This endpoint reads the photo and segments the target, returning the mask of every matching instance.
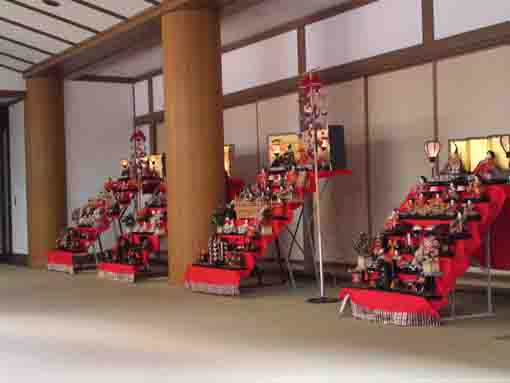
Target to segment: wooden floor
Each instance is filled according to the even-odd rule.
[[[245,290],[242,298],[225,298],[194,294],[184,289],[167,287],[166,280],[150,281],[134,286],[97,279],[93,273],[72,276],[0,265],[0,382],[222,382],[252,383],[300,382],[510,382],[510,300],[506,297],[496,297],[498,315],[496,319],[456,322],[437,329],[405,329],[393,327],[383,327],[337,315],[338,305],[311,305],[304,300],[316,293],[315,286],[308,284],[293,291],[281,286]],[[485,299],[478,293],[459,294],[459,310],[481,310]],[[339,290],[330,289],[330,296]]]

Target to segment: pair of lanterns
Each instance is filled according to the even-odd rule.
[[[424,147],[425,153],[432,167],[432,175],[434,179],[435,173],[437,160],[441,149],[441,145],[439,141],[435,140],[429,140],[425,142]],[[508,158],[510,162],[510,135],[504,135],[500,137],[500,144],[502,148],[506,154],[507,160]]]

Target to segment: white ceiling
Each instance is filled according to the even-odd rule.
[[[152,6],[151,2],[144,0],[61,0],[61,6],[57,7],[48,6],[41,0],[0,0],[0,65],[22,71],[28,69],[32,63],[37,63],[48,58],[53,54],[57,54],[95,35],[95,32],[101,32]],[[119,15],[119,17],[101,11],[98,7]],[[4,85],[0,83],[0,89],[4,89]]]
[[[0,65],[23,71],[33,63],[37,63],[63,51],[99,32],[103,31],[153,6],[148,0],[61,0],[61,7],[52,7],[44,4],[42,0],[0,0],[0,54]],[[221,0],[220,4],[226,7],[221,23],[222,43],[227,44],[251,36],[292,20],[297,19],[326,8],[343,3],[350,0]],[[135,51],[121,55],[88,69],[87,73],[116,76],[126,76],[133,77],[145,72],[161,67],[161,51],[156,46],[144,53]],[[0,89],[5,89],[4,84],[0,84]],[[228,13],[229,8],[236,10]]]

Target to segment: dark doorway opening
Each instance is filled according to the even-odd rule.
[[[0,107],[0,262],[9,262],[12,256],[12,223],[11,200],[11,185],[10,162],[9,111],[8,107]]]

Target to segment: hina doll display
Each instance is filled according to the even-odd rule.
[[[395,209],[394,209],[391,215],[386,221],[384,225],[384,227],[387,231],[391,231],[395,230],[399,222],[399,218],[398,211]]]
[[[480,201],[484,200],[486,197],[486,192],[485,187],[482,183],[481,178],[478,176],[474,176],[473,180],[469,183],[467,190],[468,196],[469,194],[470,199],[472,199]]]
[[[423,194],[429,192],[429,188],[427,179],[423,176],[421,176],[420,175],[418,184],[413,188],[413,194],[414,192],[415,196],[420,196],[418,195]]]
[[[460,196],[454,183],[452,182],[451,182],[448,187],[448,188],[445,193],[445,199],[449,200],[453,200],[456,201],[460,200]]]
[[[436,193],[433,198],[429,201],[428,202],[430,215],[437,216],[443,215],[445,214],[447,209],[447,205],[440,196],[439,193]]]
[[[454,152],[450,153],[448,157],[448,161],[441,170],[440,174],[449,176],[452,178],[460,177],[459,176],[466,173],[464,165],[462,160],[458,152],[458,148],[456,146]]]
[[[473,172],[475,175],[480,177],[481,179],[488,180],[499,178],[503,178],[503,173],[497,164],[495,154],[493,151],[488,151],[486,157],[481,161],[478,164]]]

